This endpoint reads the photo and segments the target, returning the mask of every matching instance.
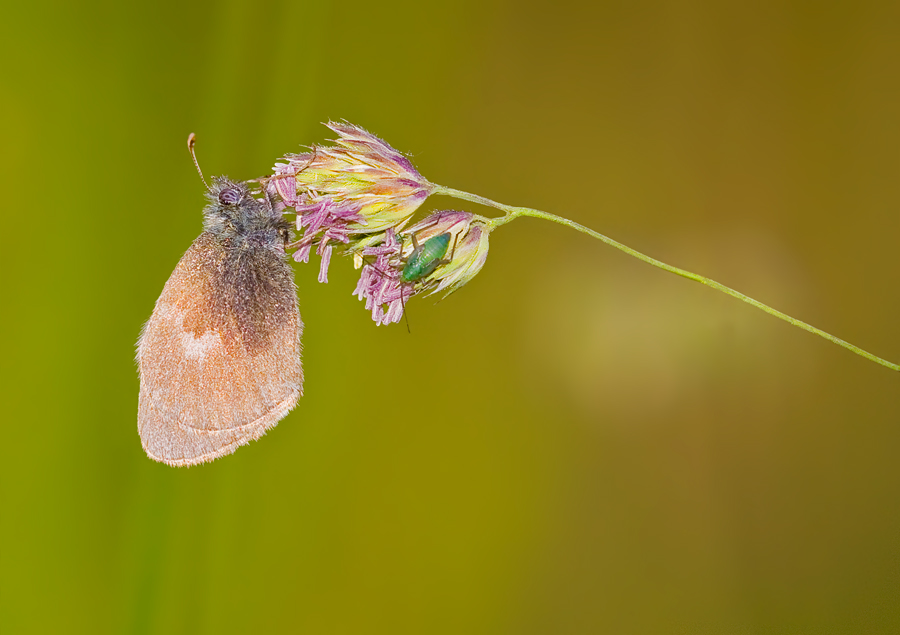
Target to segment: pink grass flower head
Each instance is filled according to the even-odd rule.
[[[383,241],[376,245],[367,246],[355,254],[355,265],[363,268],[354,294],[366,303],[366,309],[371,310],[373,319],[378,325],[399,322],[402,317],[406,302],[414,295],[424,292],[431,294],[444,290],[448,296],[472,279],[482,268],[487,257],[489,232],[471,213],[455,211],[440,211],[432,214],[413,226],[398,234],[391,228],[385,232]]]
[[[421,176],[406,157],[385,142],[359,127],[346,123],[331,122],[326,125],[339,135],[333,146],[315,146],[307,153],[286,155],[286,163],[277,163],[270,181],[285,204],[296,209],[298,230],[305,230],[294,255],[296,260],[308,263],[311,246],[318,242],[316,253],[322,257],[319,282],[327,282],[327,271],[334,242],[348,244],[354,236],[372,234],[404,226],[433,189],[433,185]]]

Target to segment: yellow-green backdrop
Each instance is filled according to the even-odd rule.
[[[711,290],[649,267],[566,228],[525,218],[494,232],[487,266],[464,290],[438,304],[415,299],[408,307],[411,326],[376,327],[352,293],[355,279],[348,261],[333,263],[329,285],[316,283],[316,265],[295,266],[304,322],[305,395],[296,409],[263,439],[212,465],[176,470],[147,460],[137,439],[134,340],[177,260],[201,229],[202,187],[184,146],[193,130],[204,171],[243,179],[265,175],[280,155],[329,138],[320,121],[347,118],[409,153],[425,177],[442,184],[568,216],[667,262],[700,272],[895,361],[900,360],[900,6],[895,2],[405,2],[49,2],[5,6],[0,44],[0,178],[2,182],[2,467],[0,629],[6,633],[894,633],[900,623],[900,376]],[[435,198],[426,209],[462,206]]]

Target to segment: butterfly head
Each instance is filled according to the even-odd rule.
[[[283,251],[285,243],[290,239],[290,225],[279,212],[275,211],[269,200],[255,198],[246,183],[232,181],[226,177],[216,177],[207,191],[208,204],[204,210],[204,230],[222,239],[238,240]]]

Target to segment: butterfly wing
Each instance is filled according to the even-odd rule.
[[[144,449],[151,458],[175,466],[192,465],[216,459],[263,435],[291,410],[302,393],[301,344],[302,328],[292,270],[277,253],[270,250],[228,250],[216,237],[204,232],[184,255],[167,282],[139,339],[137,356],[140,376],[138,428]]]

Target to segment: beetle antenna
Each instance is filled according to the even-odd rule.
[[[401,283],[400,290],[400,297],[402,308],[403,315],[407,330],[410,335],[411,331],[405,307],[404,294],[403,286]]]
[[[411,334],[411,331],[405,307],[404,292],[403,284],[400,284],[400,297],[403,317],[409,334]],[[361,258],[365,266],[371,267],[380,274],[385,277],[388,275],[374,264],[367,261],[365,256],[357,252],[352,252]],[[412,240],[415,240],[414,236]]]

